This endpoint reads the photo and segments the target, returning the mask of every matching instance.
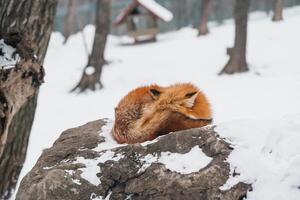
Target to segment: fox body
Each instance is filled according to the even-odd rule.
[[[212,115],[210,106],[208,101],[204,94],[194,85],[187,83],[185,84],[177,84],[166,87],[161,87],[157,85],[152,85],[138,88],[128,93],[119,103],[115,110],[115,123],[112,132],[114,139],[119,143],[136,143],[154,139],[158,136],[166,134],[170,132],[182,130],[191,128],[200,127],[210,124],[212,120]]]

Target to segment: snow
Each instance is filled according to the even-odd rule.
[[[73,170],[65,170],[66,173],[72,176],[73,176],[73,175],[75,171]],[[77,184],[80,185],[81,185],[81,183],[79,179],[73,179],[72,177],[72,181]],[[65,177],[67,177],[66,175]]]
[[[104,150],[111,149],[118,147],[124,146],[127,144],[119,144],[114,140],[112,136],[111,131],[113,127],[113,120],[109,119],[105,119],[106,124],[103,126],[99,132],[99,133],[103,138],[104,136],[105,142],[98,144],[97,148],[92,149],[99,152]]]
[[[253,191],[248,194],[248,199],[252,200],[257,199],[268,199],[272,200],[281,199],[296,200],[300,199],[300,150],[299,146],[300,142],[300,114],[296,115],[290,115],[280,119],[267,121],[261,120],[247,120],[227,122],[218,126],[216,130],[222,137],[227,137],[234,148],[228,159],[231,169],[231,173],[234,171],[240,174],[239,176],[231,177],[221,189],[228,189],[240,181],[251,183],[253,187]]]
[[[300,191],[297,187],[299,179],[299,150],[300,140],[296,133],[300,131],[298,124],[300,111],[300,28],[300,6],[284,10],[284,22],[272,23],[269,16],[255,14],[250,16],[249,26],[247,56],[251,71],[243,74],[218,76],[217,74],[227,62],[226,48],[233,45],[234,26],[232,20],[228,20],[221,26],[214,26],[210,23],[210,34],[202,37],[197,37],[197,29],[185,28],[181,30],[159,35],[158,42],[131,46],[123,43],[128,42],[128,38],[109,36],[106,54],[106,59],[112,62],[103,68],[102,81],[104,85],[104,89],[93,93],[89,92],[80,95],[69,92],[79,80],[87,60],[80,32],[70,38],[65,46],[63,37],[58,33],[52,34],[44,65],[46,70],[45,84],[40,89],[39,100],[25,164],[21,174],[21,178],[33,167],[44,148],[50,147],[63,131],[72,127],[76,127],[89,121],[101,118],[114,118],[114,108],[122,97],[135,87],[155,83],[163,85],[167,85],[178,82],[191,82],[198,86],[209,98],[214,112],[214,123],[221,124],[218,130],[221,136],[226,137],[232,142],[235,149],[229,159],[233,170],[235,166],[238,172],[243,173],[237,179],[246,180],[254,184],[254,191],[248,194],[252,200],[263,199],[300,199]],[[88,45],[91,49],[94,30],[93,26],[87,26],[84,31],[89,40]],[[107,131],[106,137],[111,140],[103,146],[99,145],[98,150],[112,147],[117,145]],[[230,187],[233,177],[224,188]],[[262,192],[267,192],[263,198],[259,198]],[[290,116],[288,120],[280,120],[286,116]],[[280,198],[282,194],[289,198]],[[278,197],[274,195],[282,192]]]
[[[137,0],[138,3],[145,8],[149,10],[154,14],[166,22],[168,22],[172,20],[173,18],[173,14],[168,10],[166,8],[162,6],[154,0]],[[128,11],[129,10],[123,10],[116,18],[114,24],[116,25],[120,23],[121,23],[125,16]],[[133,18],[133,19],[137,24],[138,20],[137,18]],[[130,9],[130,6],[129,7]]]
[[[162,19],[167,22],[171,21],[173,18],[173,14],[168,10],[153,0],[137,0],[138,2],[146,8],[150,10]]]
[[[109,200],[112,193],[111,191],[104,199],[102,196],[98,196],[94,193],[93,192],[90,196],[90,200]]]
[[[165,164],[166,168],[170,169],[171,171],[175,171],[184,174],[188,174],[194,172],[196,172],[208,165],[212,159],[212,158],[207,156],[202,152],[201,148],[194,146],[188,153],[184,154],[165,152],[163,152],[158,160],[158,162]],[[192,158],[198,158],[196,159],[190,159]]]
[[[104,163],[109,160],[117,161],[123,158],[125,156],[118,154],[114,154],[116,153],[110,150],[111,149],[116,147],[125,146],[119,144],[114,141],[110,133],[113,125],[112,121],[107,119],[106,121],[106,125],[103,126],[99,132],[99,134],[105,138],[105,142],[101,143],[95,148],[93,150],[103,154],[94,159],[87,159],[83,157],[77,157],[75,162],[74,160],[73,164],[80,163],[85,164],[85,168],[80,168],[81,172],[82,170],[81,177],[88,181],[92,184],[96,186],[100,184],[101,183],[99,179],[96,174],[101,172],[100,167],[97,165],[100,163]]]
[[[87,75],[91,75],[94,74],[95,70],[96,69],[92,66],[88,66],[85,70],[85,72]]]
[[[82,172],[80,175],[82,178],[88,181],[92,184],[96,186],[100,184],[101,182],[99,178],[97,177],[97,173],[100,173],[101,171],[99,166],[97,165],[100,163],[104,163],[109,160],[117,161],[123,157],[122,155],[118,154],[115,155],[115,152],[108,150],[107,149],[100,157],[93,159],[87,159],[83,157],[78,157],[77,156],[76,161],[73,162],[74,164],[81,163],[85,165],[85,167],[78,169]],[[65,170],[66,172],[70,170]]]
[[[196,146],[190,150],[190,152],[183,154],[167,152],[162,152],[159,156],[155,155],[149,154],[141,158],[140,159],[143,164],[138,173],[140,173],[147,169],[151,164],[156,162],[164,164],[168,169],[184,174],[195,172],[206,166],[212,159],[204,154],[201,149],[197,146]],[[121,147],[127,144],[118,144],[112,137],[111,132],[113,125],[113,121],[106,119],[106,125],[103,126],[99,132],[100,135],[105,138],[105,142],[101,143],[95,148],[92,150],[102,153],[102,155],[94,159],[87,159],[83,157],[77,157],[73,164],[80,163],[85,164],[85,167],[80,169],[82,172],[81,177],[88,181],[93,185],[98,186],[101,182],[96,174],[101,172],[100,167],[97,165],[100,163],[104,163],[109,160],[117,161],[123,158],[124,156],[120,154],[115,154],[115,152],[111,151],[112,148]],[[75,171],[69,170],[64,170],[68,173],[71,174]],[[142,143],[143,147],[151,143],[150,142]],[[191,157],[197,157],[197,159],[191,159]],[[51,167],[46,167],[46,169],[51,169]],[[138,156],[141,157],[141,155]],[[72,171],[72,173],[69,172]]]
[[[4,39],[0,39],[0,70],[3,69],[7,69],[14,68],[17,63],[18,62],[20,61],[20,57],[19,54],[16,53],[16,49],[11,46],[6,44],[4,41]]]
[[[147,169],[151,164],[155,162],[164,164],[165,165],[167,169],[183,174],[188,174],[194,172],[196,172],[208,165],[212,159],[211,157],[206,156],[198,146],[194,146],[190,151],[190,152],[184,154],[167,152],[162,152],[159,156],[155,156],[151,154],[146,155],[145,157],[140,159],[144,163],[138,173],[140,173]],[[196,159],[190,159],[192,158],[198,158]]]

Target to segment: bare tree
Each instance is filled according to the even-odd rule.
[[[283,0],[273,0],[273,13],[274,11],[272,21],[279,21],[283,20]]]
[[[92,52],[88,59],[88,62],[83,71],[82,77],[78,84],[71,91],[76,91],[83,92],[89,90],[95,91],[95,90],[103,88],[100,77],[101,77],[102,69],[106,62],[105,63],[104,53],[106,44],[107,36],[109,32],[110,20],[110,0],[97,0],[97,5],[95,21],[96,30],[94,39]]]
[[[65,22],[63,36],[64,34],[65,39],[64,42],[65,44],[74,29],[74,27],[76,23],[76,13],[78,4],[77,0],[68,0],[68,10]]]
[[[9,68],[5,68],[5,66],[0,66],[0,181],[0,199],[8,199],[16,184],[25,159],[29,137],[34,117],[36,106],[38,93],[40,84],[43,82],[44,70],[42,66],[44,59],[50,36],[57,2],[56,0],[0,0],[0,40],[2,40],[2,47],[0,56],[5,56],[5,49],[9,46],[15,49],[14,57],[19,56],[18,62]]]
[[[198,29],[198,36],[203,35],[205,35],[209,33],[208,24],[207,26],[209,14],[210,10],[211,2],[210,0],[202,0],[201,13],[201,18],[200,25]]]
[[[234,11],[235,27],[235,37],[234,46],[233,48],[229,48],[227,49],[227,53],[230,57],[229,61],[228,62],[219,74],[227,73],[228,74],[232,74],[238,72],[243,72],[248,71],[248,65],[246,61],[246,53],[247,33],[248,11],[249,10],[250,0],[236,0],[235,3]]]

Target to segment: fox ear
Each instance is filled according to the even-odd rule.
[[[185,104],[186,107],[191,108],[194,106],[195,101],[198,94],[197,90],[196,92],[187,93],[185,96],[187,98]]]
[[[155,89],[150,89],[149,92],[151,96],[154,100],[158,99],[161,93],[161,92]]]

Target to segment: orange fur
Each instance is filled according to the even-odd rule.
[[[119,103],[115,110],[115,123],[112,132],[113,136],[118,143],[133,143],[142,142],[156,138],[157,136],[166,134],[173,131],[177,131],[192,128],[205,126],[211,123],[212,115],[209,103],[204,94],[195,86],[189,83],[177,84],[166,87],[161,87],[157,85],[152,85],[138,88],[128,93]]]

